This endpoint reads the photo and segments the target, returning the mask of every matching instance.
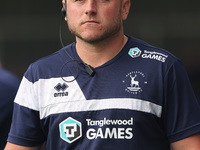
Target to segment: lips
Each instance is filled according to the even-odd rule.
[[[99,24],[99,22],[92,20],[87,20],[89,21],[85,21],[81,24]]]

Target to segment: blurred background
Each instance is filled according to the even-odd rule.
[[[0,0],[0,58],[4,67],[4,68],[17,75],[21,79],[29,64],[40,58],[59,50],[62,47],[59,38],[59,33],[60,21],[62,25],[62,35],[65,46],[66,45],[74,41],[74,36],[69,33],[67,26],[61,15],[61,0],[48,1],[44,0],[24,1],[26,0]],[[124,27],[125,33],[145,41],[152,45],[166,49],[181,59],[187,71],[196,95],[200,100],[200,5],[199,0],[163,0],[165,1],[157,0],[131,0],[132,4],[128,20],[124,22]]]

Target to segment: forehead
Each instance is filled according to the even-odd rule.
[[[85,3],[91,1],[96,1],[98,3],[115,3],[115,4],[119,3],[121,6],[123,2],[126,1],[131,1],[129,0],[62,0],[63,4],[65,2],[66,7],[67,5],[67,3],[72,3],[70,2],[74,3],[73,2],[81,3]]]
[[[122,2],[123,0],[115,0],[115,1],[119,1]],[[68,0],[68,1],[75,1],[75,0]],[[95,0],[95,1],[102,1],[102,0]],[[67,0],[64,0],[65,2],[66,3]],[[86,0],[83,0],[86,1]],[[63,0],[62,0],[63,1]]]

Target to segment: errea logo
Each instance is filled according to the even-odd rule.
[[[78,121],[70,117],[68,118],[59,124],[60,135],[61,139],[62,139],[67,142],[70,143],[74,142],[75,141],[81,137],[82,137],[82,130],[81,123]]]
[[[66,90],[69,86],[65,83],[61,84],[62,83],[59,83],[53,88],[58,92],[54,93],[54,97],[63,97],[68,96],[68,92],[65,92]]]
[[[62,84],[60,83],[58,84],[54,87],[58,92],[63,91],[65,91],[68,87],[68,85],[64,83]]]

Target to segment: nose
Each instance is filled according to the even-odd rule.
[[[97,12],[97,7],[96,0],[87,0],[85,14],[88,15],[95,15]]]

